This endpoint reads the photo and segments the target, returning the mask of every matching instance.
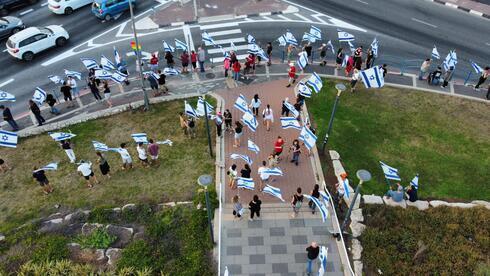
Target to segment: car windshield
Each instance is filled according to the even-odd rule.
[[[44,27],[38,27],[38,29],[41,33],[51,35],[49,34],[53,34],[53,31],[48,28]]]

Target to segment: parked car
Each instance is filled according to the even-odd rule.
[[[16,8],[17,8],[28,5],[37,3],[39,1],[37,0],[0,0],[0,16],[5,16],[11,11]]]
[[[51,11],[57,14],[72,14],[74,10],[78,9],[84,6],[91,4],[94,0],[49,0],[48,2],[48,6]]]
[[[129,9],[129,0],[94,0],[94,3],[92,5],[92,13],[99,18],[108,21],[113,18],[117,15],[120,14]],[[136,0],[131,0],[134,9],[136,7]]]
[[[25,25],[23,24],[22,20],[16,17],[8,16],[4,17],[0,17],[0,38],[3,38],[8,37],[24,29]]]
[[[55,46],[60,47],[66,45],[69,35],[65,29],[60,26],[54,25],[43,27],[30,27],[11,36],[7,41],[6,46],[9,54],[18,59],[29,61],[33,59],[35,54]]]

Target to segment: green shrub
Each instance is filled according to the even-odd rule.
[[[48,261],[55,261],[65,259],[69,256],[69,251],[66,245],[68,241],[65,237],[56,235],[47,235],[38,239],[35,243],[34,248],[31,259],[35,263],[40,263]]]
[[[88,222],[101,223],[109,223],[114,222],[115,219],[114,214],[112,207],[104,206],[100,206],[102,207],[97,207],[93,209],[90,213],[88,218]]]
[[[117,263],[118,269],[123,269],[129,267],[136,269],[143,269],[149,267],[153,267],[158,264],[154,262],[152,254],[152,245],[142,240],[137,240],[130,243],[127,247],[123,249],[121,257]]]
[[[81,235],[76,238],[76,242],[80,244],[82,248],[86,248],[105,249],[109,247],[117,238],[117,237],[109,234],[106,229],[100,228],[96,228],[91,234],[87,235]]]

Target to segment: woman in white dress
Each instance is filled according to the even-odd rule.
[[[253,115],[257,117],[259,113],[259,108],[261,104],[261,100],[259,98],[258,94],[255,94],[252,100],[251,101],[250,108],[251,106]]]
[[[262,113],[264,122],[264,125],[266,125],[267,131],[270,131],[270,128],[273,122],[274,122],[274,118],[272,109],[271,109],[269,104],[268,103],[265,109],[264,109]]]

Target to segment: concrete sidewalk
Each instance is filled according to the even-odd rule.
[[[429,0],[450,7],[458,9],[463,11],[490,19],[490,2],[483,0],[476,1],[472,0]]]

